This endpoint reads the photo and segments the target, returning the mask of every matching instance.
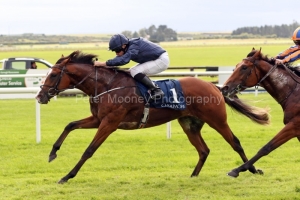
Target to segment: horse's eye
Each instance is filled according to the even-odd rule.
[[[54,78],[58,75],[56,74],[51,74],[50,77],[52,78]]]
[[[247,66],[243,65],[242,68],[242,70],[247,70],[249,68]]]

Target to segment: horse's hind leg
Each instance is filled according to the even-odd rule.
[[[209,125],[213,128],[219,132],[222,136],[240,156],[244,163],[248,161],[248,159],[245,154],[240,142],[238,138],[234,135],[226,122],[222,124],[222,123],[218,122],[220,123],[214,123],[214,125]],[[261,173],[257,171],[254,166],[251,166],[247,169],[252,173]]]
[[[177,120],[183,129],[192,145],[196,148],[197,151],[199,156],[199,160],[192,174],[191,173],[191,177],[196,176],[198,176],[208,156],[210,151],[206,144],[201,136],[200,131],[204,124],[205,123],[201,121],[196,118],[192,117],[182,117]]]
[[[57,156],[56,152],[59,150],[63,142],[70,132],[76,129],[81,128],[98,128],[98,127],[100,123],[98,119],[92,116],[91,116],[84,119],[77,121],[70,122],[64,129],[64,130],[60,136],[54,144],[49,156],[49,162],[50,162],[56,158]]]

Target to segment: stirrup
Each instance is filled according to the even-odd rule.
[[[164,95],[164,92],[160,89],[156,88],[155,90],[151,91],[151,99],[156,100],[162,99]]]

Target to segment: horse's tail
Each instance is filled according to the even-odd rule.
[[[254,122],[263,125],[267,125],[270,123],[269,114],[269,109],[264,108],[260,108],[248,105],[241,100],[236,96],[233,98],[225,97],[224,95],[224,99],[227,105],[234,109],[236,111],[244,115],[250,119]],[[217,87],[219,90],[221,89],[217,86]]]
[[[236,111],[244,115],[250,119],[254,122],[255,122],[262,125],[268,125],[270,122],[269,115],[269,111],[268,109],[260,108],[252,106],[246,104],[241,100],[236,97],[232,98],[234,99],[227,98],[229,97],[224,97],[226,104],[232,108]]]

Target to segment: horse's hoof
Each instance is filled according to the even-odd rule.
[[[264,175],[264,173],[261,169],[257,169],[257,173],[260,175]]]
[[[58,181],[58,184],[63,184],[67,182],[67,180],[61,179],[62,180]]]
[[[49,162],[53,161],[57,156],[55,153],[54,155],[50,155],[49,158]]]
[[[239,173],[238,173],[233,170],[231,172],[227,173],[227,175],[235,178],[239,176]]]

